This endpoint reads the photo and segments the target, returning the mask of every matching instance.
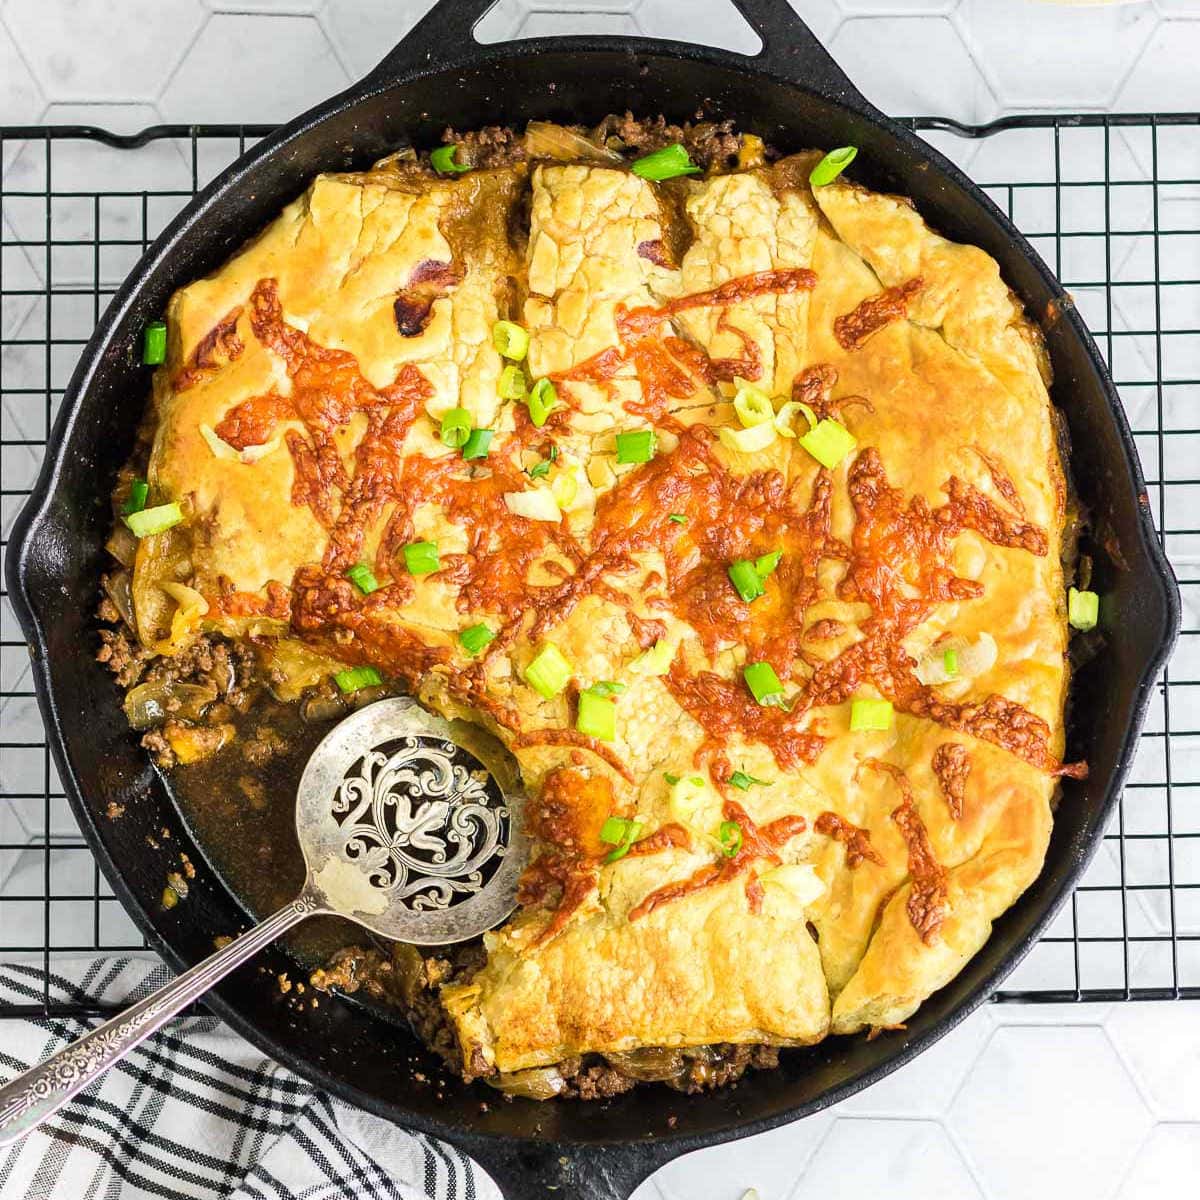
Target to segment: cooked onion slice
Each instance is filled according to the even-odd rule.
[[[620,155],[565,126],[545,121],[530,121],[526,127],[525,148],[530,158],[548,158],[565,162],[584,160],[615,163],[622,161]]]
[[[548,489],[540,488],[522,492],[505,493],[502,498],[511,513],[531,520],[557,522],[561,521],[561,511],[553,493]]]
[[[994,666],[997,656],[997,646],[995,640],[985,632],[972,639],[953,637],[942,640],[928,650],[919,660],[916,671],[918,679],[927,686],[937,686],[955,679],[970,679],[984,674]],[[948,669],[947,652],[953,652],[951,662],[957,670]]]

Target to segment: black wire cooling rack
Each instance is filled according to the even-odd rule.
[[[1063,279],[1109,360],[1136,436],[1161,537],[1181,580],[1185,622],[1179,653],[1159,683],[1130,781],[1101,850],[1071,902],[996,998],[1007,1002],[1200,998],[1200,528],[1200,114],[1108,115],[1013,117],[979,128],[931,118],[909,123],[983,184]],[[0,544],[34,482],[49,430],[76,359],[110,296],[153,238],[191,196],[270,127],[262,126],[160,126],[129,137],[77,126],[49,128],[0,127]],[[0,1017],[92,1014],[102,1009],[86,985],[84,964],[100,956],[150,953],[100,874],[72,818],[48,751],[31,684],[26,648],[4,594],[0,614],[0,961],[30,967],[28,996],[0,1008]],[[51,976],[76,982],[71,1003],[51,1001]]]

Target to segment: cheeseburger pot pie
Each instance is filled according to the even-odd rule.
[[[287,754],[290,728],[321,724],[393,690],[484,732],[521,772],[533,849],[513,918],[474,944],[439,951],[345,947],[312,976],[318,987],[360,988],[404,1007],[418,1032],[462,1074],[525,1096],[601,1096],[656,1079],[690,1091],[775,1063],[779,1048],[898,1026],[965,965],[1043,866],[1058,777],[1086,770],[1063,760],[1068,628],[1095,624],[1095,594],[1068,587],[1076,524],[1041,339],[986,253],[939,237],[905,198],[871,192],[842,175],[854,149],[782,156],[726,125],[675,126],[623,117],[588,131],[544,124],[455,135],[430,155],[403,152],[362,173],[324,175],[216,273],[180,290],[145,339],[154,393],[137,451],[116,487],[100,655],[114,670],[143,743],[176,779],[223,763],[249,809],[266,803],[256,775]]]

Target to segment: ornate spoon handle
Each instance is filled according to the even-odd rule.
[[[303,919],[325,909],[316,896],[306,890],[300,897],[127,1010],[94,1029],[44,1062],[0,1087],[0,1147],[13,1142],[32,1131],[71,1098],[242,963]]]

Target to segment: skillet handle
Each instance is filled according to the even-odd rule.
[[[627,1200],[644,1180],[681,1152],[668,1144],[642,1142],[604,1147],[585,1147],[551,1143],[523,1143],[494,1139],[460,1139],[460,1144],[490,1175],[506,1200]]]
[[[851,81],[787,0],[731,0],[734,5],[761,39],[762,49],[753,60],[773,75],[807,87],[828,98],[872,114],[877,112]]]
[[[388,83],[401,71],[440,61],[456,59],[477,45],[473,30],[498,0],[438,0],[433,6],[367,76],[363,83]]]

